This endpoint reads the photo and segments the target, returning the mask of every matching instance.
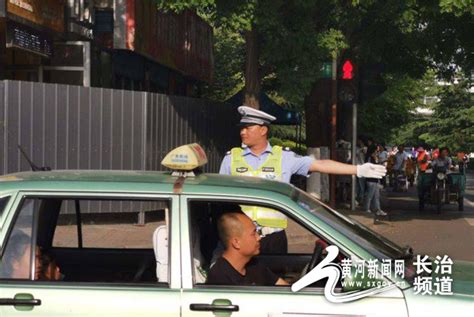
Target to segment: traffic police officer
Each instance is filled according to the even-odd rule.
[[[245,106],[241,106],[237,109],[242,116],[239,124],[242,147],[237,147],[228,152],[221,163],[220,174],[253,176],[282,181],[289,183],[292,174],[306,175],[310,172],[317,172],[335,174],[357,175],[359,177],[365,177],[382,178],[386,173],[385,166],[368,163],[356,166],[331,160],[317,160],[308,156],[300,156],[286,148],[278,146],[271,146],[268,141],[269,126],[276,118],[264,112]],[[279,212],[268,208],[243,206],[242,210],[262,228],[261,253],[287,253],[287,240],[285,230],[287,226],[287,217]]]

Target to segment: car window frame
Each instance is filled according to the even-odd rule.
[[[0,255],[2,252],[2,243],[3,239],[2,238],[2,234],[1,234],[10,211],[14,205],[16,201],[17,193],[16,191],[8,191],[4,192],[1,192],[0,195],[1,198],[5,197],[9,197],[9,200],[5,206],[2,214],[0,214]]]
[[[8,198],[8,200],[6,200],[6,202],[3,208],[0,208],[0,218],[2,218],[3,214],[6,212],[9,201],[10,203],[11,195],[1,195],[0,193],[0,201],[6,198]]]
[[[246,286],[224,285],[217,285],[195,284],[194,272],[193,267],[191,243],[192,235],[189,224],[190,218],[189,216],[190,212],[189,208],[190,201],[202,201],[231,202],[236,203],[262,205],[280,210],[286,210],[287,214],[289,211],[293,216],[287,216],[313,234],[320,237],[326,241],[338,246],[341,252],[348,255],[352,259],[360,259],[360,257],[348,249],[339,241],[316,224],[311,221],[293,207],[281,201],[266,197],[248,196],[235,195],[230,199],[228,195],[224,196],[209,194],[196,194],[185,194],[181,195],[180,203],[182,204],[181,211],[182,249],[182,271],[186,273],[182,275],[182,284],[184,290],[220,289],[233,290],[256,290],[263,291],[268,290],[286,293],[291,292],[290,286]],[[312,294],[324,294],[324,288],[318,287],[306,287],[299,292],[308,292]],[[301,211],[308,212],[299,206]],[[182,241],[186,241],[185,245]]]
[[[56,281],[34,281],[34,266],[32,262],[30,264],[32,273],[29,280],[0,280],[0,284],[37,285],[52,285],[98,287],[122,287],[168,289],[179,289],[181,284],[181,279],[179,270],[181,259],[175,254],[179,252],[179,236],[180,230],[179,225],[179,195],[173,193],[155,192],[138,192],[108,191],[104,192],[73,190],[66,190],[62,191],[54,190],[50,191],[44,190],[30,190],[26,191],[18,191],[14,200],[9,202],[13,204],[10,209],[10,213],[8,219],[6,219],[7,225],[5,232],[4,237],[1,241],[5,241],[5,237],[9,237],[14,227],[19,212],[18,208],[22,206],[24,201],[29,198],[43,198],[52,197],[56,198],[63,197],[66,199],[70,198],[123,199],[163,200],[164,199],[169,200],[169,221],[170,223],[168,235],[169,247],[168,251],[169,263],[169,283],[154,282],[150,283],[131,283],[119,282],[115,283],[99,282],[78,282]],[[33,233],[32,243],[36,243],[36,228]],[[2,256],[4,251],[4,244],[2,244],[0,251],[0,256]],[[37,227],[37,221],[38,217],[36,217],[34,227]],[[172,261],[178,265],[171,265]],[[173,212],[173,208],[178,210]],[[35,261],[34,257],[30,260]]]

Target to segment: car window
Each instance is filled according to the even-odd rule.
[[[0,261],[0,279],[30,279],[31,275],[31,264],[34,252],[32,237],[34,214],[37,202],[29,199],[23,202],[20,211],[17,216],[4,249]]]
[[[80,209],[80,214],[82,237],[82,248],[123,248],[128,249],[153,248],[153,244],[150,238],[157,227],[165,224],[165,211],[168,206],[168,201],[155,201],[99,200],[78,199],[80,200],[63,200],[60,211],[53,241],[53,247],[79,247],[76,208]]]
[[[157,285],[167,285],[169,280],[168,249],[168,236],[170,201],[165,199],[161,200],[117,199],[96,199],[73,197],[69,198],[63,196],[28,198],[24,200],[2,259],[3,278],[27,278],[41,281],[60,282],[123,283],[131,284],[153,283]],[[11,271],[15,268],[20,258],[25,263],[33,258],[37,259],[26,269],[21,275],[12,275]],[[18,247],[20,243],[27,244],[25,253]]]
[[[219,225],[219,219],[228,212],[243,212],[251,214],[253,205],[238,202],[191,200],[189,204],[189,213],[192,260],[194,277],[193,284],[198,285],[233,285],[222,282],[216,283],[209,281],[209,274],[215,275],[216,267],[211,268],[222,263],[222,256],[226,247],[225,243],[221,240],[222,230],[222,225]],[[289,211],[272,209],[288,217],[286,229],[282,231],[286,237],[284,243],[288,246],[284,253],[277,252],[265,246],[264,237],[260,242],[260,250],[252,261],[271,271],[271,275],[280,277],[291,284],[295,282],[307,268],[311,259],[317,243],[325,243],[324,239],[307,229],[291,216]],[[265,234],[264,230],[258,227],[258,234]],[[273,206],[259,205],[260,208],[274,208]],[[250,286],[246,283],[239,286]],[[266,232],[266,236],[274,234]],[[278,244],[283,243],[279,239]],[[218,270],[223,269],[219,265]],[[323,286],[322,284],[314,287]],[[215,277],[211,276],[211,280]]]

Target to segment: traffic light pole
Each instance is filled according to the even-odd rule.
[[[337,63],[336,58],[333,58],[332,65],[332,70],[331,93],[331,126],[330,149],[331,160],[337,160],[336,150],[337,132]],[[330,205],[335,208],[336,202],[336,175],[330,175]]]
[[[357,139],[357,104],[358,103],[354,102],[352,108],[352,145],[351,150],[352,164],[356,166],[356,149],[357,143],[356,145]],[[351,186],[352,184],[351,193],[351,210],[354,211],[356,206],[355,205],[357,185],[357,183],[356,185],[357,179],[355,175],[352,175],[352,179]]]

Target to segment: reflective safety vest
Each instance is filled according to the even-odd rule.
[[[429,158],[428,154],[424,151],[423,152],[419,152],[417,159],[418,164],[420,169],[420,171],[424,172],[428,169],[429,161],[428,163]]]
[[[231,175],[251,176],[274,180],[281,180],[282,172],[282,147],[278,146],[272,146],[272,154],[269,154],[267,160],[255,171],[245,160],[245,158],[242,154],[244,149],[240,148],[233,148],[231,151]],[[286,229],[287,225],[287,217],[280,212],[270,208],[266,208],[258,206],[241,206],[244,213],[259,225],[263,227],[269,227],[281,229]]]

